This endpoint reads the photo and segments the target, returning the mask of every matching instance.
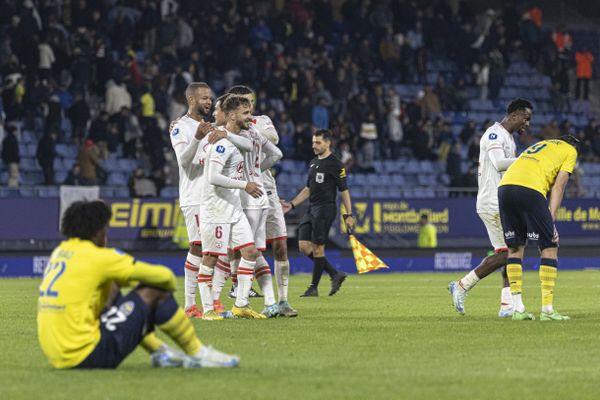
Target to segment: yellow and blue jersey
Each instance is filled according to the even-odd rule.
[[[577,150],[570,144],[562,140],[555,139],[542,141],[535,144],[526,149],[512,165],[508,169],[503,176],[499,186],[510,185],[516,185],[526,187],[538,191],[545,197],[554,183],[559,171],[564,171],[570,174],[572,173],[576,164]]]
[[[173,274],[167,267],[157,266],[138,261],[131,256],[114,249],[99,247],[90,241],[73,238],[62,242],[52,253],[39,288],[38,311],[37,315],[38,337],[42,349],[52,365],[57,368],[67,368],[77,366],[93,351],[100,339],[100,316],[113,287],[113,282],[121,286],[126,286],[138,281],[168,290],[174,290],[176,282]]]

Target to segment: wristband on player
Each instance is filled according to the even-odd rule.
[[[343,214],[343,219],[346,219],[350,217],[353,217],[353,214],[351,213],[347,214]]]
[[[293,204],[294,203],[290,201],[290,203],[291,209],[295,209],[297,207]]]

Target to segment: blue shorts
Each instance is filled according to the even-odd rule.
[[[151,325],[149,321],[150,313],[148,306],[134,290],[125,296],[118,299],[115,304],[101,315],[101,337],[100,341],[90,355],[80,364],[75,368],[116,368],[139,344],[148,332]]]
[[[498,196],[500,212],[500,216],[503,228],[506,244],[513,248],[531,242],[536,243],[541,250],[552,247],[556,247],[559,245],[554,240],[554,222],[549,210],[547,201],[543,195],[537,191],[532,189],[517,185],[505,185],[498,188]]]

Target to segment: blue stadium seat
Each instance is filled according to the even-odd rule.
[[[161,197],[165,197],[174,198],[179,196],[179,191],[177,187],[173,186],[165,186],[161,191],[160,195]]]
[[[120,187],[119,187],[115,189],[114,193],[114,197],[123,198],[128,198],[130,197],[129,190],[128,188]]]
[[[59,197],[59,190],[58,186],[39,186],[35,188],[38,196],[41,197]]]
[[[107,185],[121,186],[125,186],[127,183],[127,177],[123,174],[119,172],[113,172],[109,174],[107,181]]]
[[[34,158],[28,157],[22,157],[20,160],[20,167],[21,171],[25,172],[26,171],[39,171],[40,169],[37,164],[37,162]]]
[[[100,189],[100,197],[103,198],[110,198],[114,197],[114,189],[111,187],[105,186],[101,186]]]
[[[65,180],[68,174],[68,172],[66,171],[57,171],[55,174],[55,182],[57,182],[59,184],[63,183]]]

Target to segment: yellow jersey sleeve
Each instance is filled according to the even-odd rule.
[[[567,152],[565,159],[563,163],[560,168],[560,171],[564,171],[570,173],[568,174],[572,174],[576,164],[577,155],[577,151],[572,146],[568,146],[568,148],[566,148]]]

